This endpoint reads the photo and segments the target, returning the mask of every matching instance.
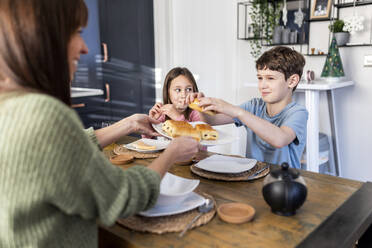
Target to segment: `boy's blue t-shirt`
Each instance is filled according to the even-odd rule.
[[[260,98],[255,98],[240,105],[241,108],[279,127],[284,126],[290,127],[296,134],[295,140],[287,146],[280,148],[275,148],[263,140],[237,118],[234,119],[236,127],[244,125],[247,131],[247,142],[246,157],[257,159],[257,160],[274,164],[281,164],[286,161],[291,167],[300,168],[300,161],[306,142],[306,131],[308,115],[306,108],[294,102],[291,102],[279,113],[271,118],[267,113],[266,108],[266,103]]]

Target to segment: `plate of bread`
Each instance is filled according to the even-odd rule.
[[[167,140],[159,140],[143,138],[141,139],[136,141],[128,144],[122,145],[126,148],[130,150],[133,150],[138,152],[147,153],[157,152],[163,150],[169,145],[169,141]]]
[[[220,128],[215,126],[212,126],[203,122],[190,122],[182,121],[168,120],[163,123],[157,124],[153,124],[153,128],[160,134],[167,138],[171,139],[182,136],[188,136],[193,138],[200,142],[201,145],[210,146],[221,145],[231,143],[237,139],[231,135]]]

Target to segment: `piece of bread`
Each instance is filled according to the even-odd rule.
[[[156,146],[147,145],[147,144],[140,140],[132,144],[136,149],[147,150],[155,150],[156,148]]]
[[[199,142],[200,142],[201,138],[200,136],[200,132],[197,131],[194,127],[180,126],[176,126],[173,131],[173,135],[172,137],[188,136],[193,138]]]
[[[174,137],[175,128],[178,127],[183,127],[192,128],[192,125],[185,121],[178,121],[172,120],[168,120],[164,122],[162,126],[162,130],[169,135],[169,136]]]
[[[215,112],[213,111],[207,110],[209,111],[203,111],[203,108],[199,106],[199,102],[200,103],[198,99],[196,97],[193,102],[189,104],[189,106],[190,108],[206,114],[211,115],[215,115]]]
[[[218,132],[214,129],[208,124],[197,124],[195,127],[197,131],[199,131],[203,140],[217,140],[218,138]]]
[[[197,140],[198,141],[200,141],[200,133],[189,123],[185,121],[168,120],[164,122],[162,126],[162,130],[170,136],[172,137],[189,136]]]

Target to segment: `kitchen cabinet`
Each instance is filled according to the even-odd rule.
[[[82,34],[88,45],[89,51],[88,55],[83,55],[72,86],[83,87],[100,88],[106,93],[102,96],[91,97],[90,101],[96,103],[96,109],[89,111],[89,118],[84,110],[78,112],[83,120],[88,119],[84,124],[89,123],[98,128],[104,122],[109,124],[135,113],[147,113],[155,102],[155,77],[154,68],[155,64],[154,43],[153,4],[152,0],[85,0],[89,10],[89,24]]]
[[[101,96],[89,96],[87,97],[80,97],[72,98],[72,105],[73,109],[77,112],[81,119],[81,120],[86,128],[91,127],[98,129],[102,127],[102,124],[109,123],[111,122],[110,110],[103,105],[101,98]]]

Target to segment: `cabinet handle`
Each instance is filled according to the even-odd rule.
[[[106,97],[105,102],[109,102],[110,100],[110,85],[107,83],[105,83],[106,93]]]
[[[108,50],[107,45],[106,43],[102,43],[103,49],[103,61],[104,63],[108,61]]]
[[[80,108],[85,107],[85,103],[80,103],[78,104],[72,104],[71,107],[74,108]]]

